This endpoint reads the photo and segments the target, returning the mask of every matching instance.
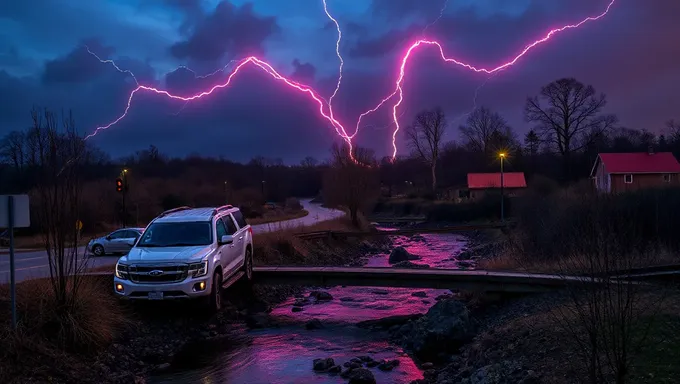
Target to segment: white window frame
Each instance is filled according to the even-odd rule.
[[[633,175],[631,174],[624,174],[624,183],[627,184],[632,184],[633,182]]]
[[[663,174],[663,182],[668,183],[670,183],[671,179],[671,174]]]

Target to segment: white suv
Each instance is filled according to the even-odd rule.
[[[217,208],[196,208],[182,207],[165,211],[151,222],[126,256],[120,258],[115,266],[114,292],[123,298],[155,300],[204,297],[209,299],[212,310],[221,309],[221,295],[223,284],[245,276],[248,280],[252,279],[253,254],[252,229],[246,222],[239,209],[227,205]]]

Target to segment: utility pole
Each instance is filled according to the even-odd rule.
[[[506,155],[505,153],[501,153],[499,154],[500,160],[500,181],[501,203],[501,222],[504,222],[504,160]]]

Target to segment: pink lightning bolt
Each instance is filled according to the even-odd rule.
[[[129,70],[124,70],[119,67],[113,60],[105,59],[100,58],[98,55],[91,51],[89,47],[85,44],[84,46],[88,52],[90,54],[100,61],[102,63],[106,64],[110,64],[119,72],[129,74],[133,79],[138,86],[140,84],[139,83],[133,72]]]
[[[378,110],[388,101],[398,94],[397,102],[393,106],[392,117],[396,128],[393,132],[392,139],[393,153],[392,158],[395,159],[397,154],[396,141],[397,134],[400,129],[397,117],[397,111],[403,100],[403,91],[402,87],[405,75],[406,66],[411,55],[414,50],[422,45],[436,46],[438,48],[441,58],[446,62],[452,63],[477,73],[481,73],[494,74],[514,65],[525,55],[535,47],[551,39],[554,35],[567,30],[577,28],[588,22],[599,20],[603,17],[608,14],[616,0],[611,0],[605,10],[597,16],[591,16],[586,18],[575,24],[566,25],[562,27],[550,30],[544,37],[529,44],[518,54],[510,60],[492,69],[477,67],[454,58],[447,58],[439,42],[421,39],[415,42],[408,48],[401,61],[398,78],[395,85],[395,90],[389,95],[380,101],[377,106],[361,114],[357,123],[357,132],[362,118]]]
[[[338,21],[329,13],[326,0],[322,0],[323,4],[324,10],[328,18],[335,24],[338,35],[336,43],[336,54],[340,62],[338,79],[335,90],[329,99],[328,104],[330,115],[333,116],[332,106],[332,102],[334,98],[337,94],[339,90],[341,85],[343,69],[344,65],[344,61],[340,53],[340,45],[342,37],[342,33]]]
[[[84,138],[86,140],[94,136],[101,131],[110,128],[122,120],[128,114],[133,98],[137,92],[147,92],[154,93],[165,96],[171,99],[183,101],[193,101],[212,94],[215,90],[228,87],[233,79],[239,72],[241,68],[248,64],[252,64],[263,70],[275,79],[280,81],[292,88],[309,95],[319,106],[319,112],[323,118],[329,121],[339,135],[344,138],[349,145],[350,141],[341,123],[324,111],[324,101],[309,87],[288,79],[281,75],[269,64],[253,56],[251,56],[240,62],[235,68],[224,83],[218,84],[207,90],[191,96],[183,96],[175,95],[165,90],[162,90],[151,86],[139,85],[133,90],[129,96],[126,107],[122,115],[110,123],[96,128],[94,132]]]
[[[352,140],[359,131],[361,120],[366,116],[378,110],[396,95],[398,95],[398,100],[393,106],[392,117],[395,128],[392,136],[393,154],[391,158],[395,159],[397,153],[396,136],[400,128],[398,121],[398,108],[403,100],[403,83],[405,75],[406,66],[413,51],[422,45],[432,45],[438,48],[441,57],[445,62],[449,62],[478,73],[495,74],[513,65],[533,48],[547,41],[556,34],[565,30],[577,28],[588,22],[597,20],[607,15],[616,0],[612,0],[600,15],[588,17],[577,23],[550,30],[544,37],[528,45],[517,55],[511,60],[493,69],[479,68],[454,58],[447,58],[439,42],[421,39],[413,43],[407,50],[401,60],[399,75],[395,84],[395,91],[380,101],[377,106],[359,115],[354,135],[348,136],[342,124],[333,116],[330,102],[337,93],[341,83],[343,61],[339,51],[341,33],[338,23],[328,12],[325,0],[323,0],[325,10],[329,18],[335,23],[338,30],[338,39],[336,45],[336,52],[341,62],[340,75],[335,91],[327,103],[310,87],[291,80],[281,75],[269,64],[253,56],[244,59],[237,65],[224,83],[218,84],[206,91],[190,96],[179,96],[154,87],[139,85],[130,93],[125,110],[122,115],[107,125],[97,127],[93,133],[87,136],[86,140],[94,136],[101,131],[107,129],[121,121],[128,113],[134,96],[137,92],[144,91],[159,94],[172,99],[190,102],[212,94],[216,90],[227,87],[243,66],[250,63],[258,67],[277,80],[296,90],[306,94],[314,100],[319,106],[319,114],[333,126],[337,134],[347,142],[351,152]],[[116,69],[122,72],[132,72],[122,70],[111,61],[99,59],[101,62],[113,64]],[[328,104],[328,114],[324,110],[324,104]]]

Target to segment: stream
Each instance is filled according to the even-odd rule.
[[[293,303],[302,296],[292,297],[274,308],[270,314],[278,327],[259,330],[249,330],[244,327],[236,327],[229,338],[229,343],[218,352],[195,358],[190,365],[150,378],[149,383],[231,383],[242,384],[346,383],[347,379],[326,373],[315,373],[312,368],[313,359],[332,357],[338,366],[358,356],[369,356],[376,360],[399,360],[400,364],[391,371],[384,372],[376,368],[370,368],[378,383],[407,383],[423,377],[422,372],[415,363],[399,346],[390,344],[386,332],[363,329],[356,326],[357,322],[397,315],[424,313],[435,303],[435,298],[451,291],[430,289],[357,287],[334,287],[327,289],[318,289],[332,294],[333,300],[308,305],[300,312],[292,312]],[[411,236],[400,236],[392,238],[394,247],[401,246],[411,253],[422,258],[413,262],[417,264],[428,264],[432,268],[459,268],[456,257],[466,245],[466,238],[456,234],[424,234]],[[365,266],[378,267],[390,267],[388,260],[389,254],[370,255]],[[319,319],[324,328],[311,330],[305,329],[305,324],[312,319]],[[306,298],[313,289],[307,289],[304,294]]]

